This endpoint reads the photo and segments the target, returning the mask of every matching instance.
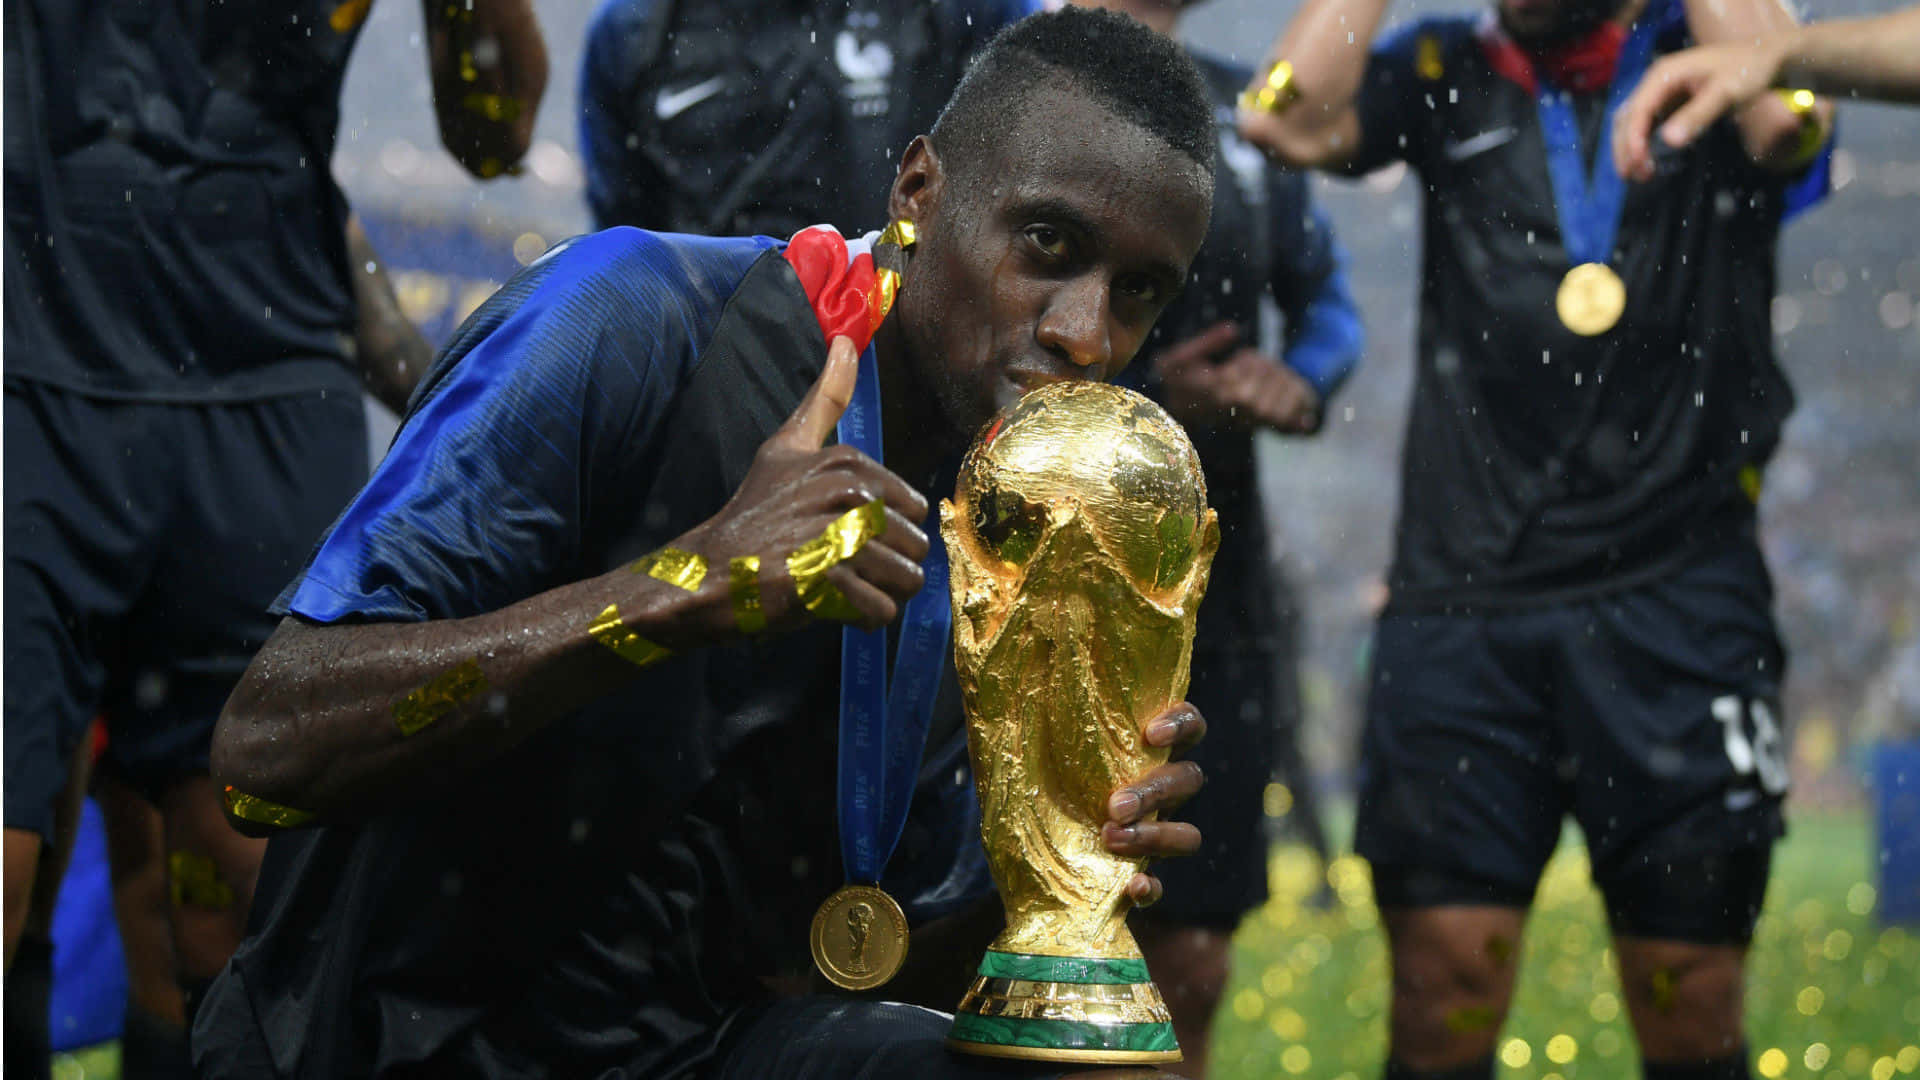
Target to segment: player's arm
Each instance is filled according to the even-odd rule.
[[[1307,0],[1274,45],[1238,111],[1240,132],[1279,162],[1298,168],[1338,168],[1352,159],[1360,143],[1361,123],[1356,104],[1369,59],[1369,49],[1389,0]],[[1272,91],[1272,97],[1261,98],[1262,90]]]
[[[1887,100],[1920,102],[1920,6],[1872,18],[1838,20],[1804,26],[1751,41],[1694,47],[1659,59],[1617,115],[1613,135],[1616,166],[1623,176],[1645,181],[1654,174],[1649,140],[1656,123],[1663,142],[1675,148],[1686,146],[1724,113],[1760,98],[1768,89],[1789,87],[1835,94],[1851,94]]]
[[[765,633],[793,629],[812,619],[795,592],[784,558],[854,510],[883,499],[885,528],[826,574],[864,626],[887,624],[922,583],[926,500],[898,477],[847,446],[822,447],[851,394],[858,367],[850,342],[838,339],[821,378],[785,425],[762,446],[740,488],[719,513],[668,545],[698,558],[706,572],[698,576],[624,568],[548,590],[484,615],[419,622],[316,622],[290,616],[258,653],[220,717],[212,749],[212,773],[229,791],[229,813],[241,828],[353,820],[420,796],[468,765],[500,755],[542,727],[617,688],[664,654],[734,641],[763,621]],[[732,560],[741,557],[760,558],[750,611]]]
[[[1287,215],[1284,228],[1276,228],[1271,290],[1285,317],[1285,347],[1282,359],[1288,372],[1302,380],[1312,394],[1311,423],[1289,429],[1295,433],[1317,432],[1326,404],[1358,365],[1364,346],[1364,330],[1346,272],[1346,258],[1335,237],[1332,220],[1313,202],[1306,178],[1295,174],[1276,174],[1269,204]]]
[[[346,232],[350,274],[356,306],[355,354],[363,385],[381,403],[398,414],[404,414],[412,390],[433,360],[433,349],[401,309],[391,280],[356,216],[349,217]]]
[[[1777,95],[1764,95],[1739,108],[1734,115],[1748,157],[1760,167],[1785,171],[1803,167],[1831,129],[1833,109],[1831,101],[1818,101],[1808,110],[1798,110]],[[1778,0],[1684,0],[1689,27],[1696,42],[1702,45],[1752,42],[1760,38],[1793,30],[1798,25],[1794,15]]]
[[[1785,44],[1775,85],[1805,87],[1826,93],[1850,94],[1888,101],[1920,103],[1920,5],[1869,18],[1839,20],[1799,28],[1784,37]]]
[[[527,152],[548,73],[547,53],[531,0],[422,0],[435,111],[443,144],[471,174],[489,179],[515,166]]]

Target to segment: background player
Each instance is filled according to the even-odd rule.
[[[356,354],[356,297],[370,286],[364,258],[351,258],[346,209],[328,170],[342,72],[369,3],[311,0],[266,11],[243,5],[8,0],[6,47],[6,701],[6,942],[9,988],[45,978],[44,927],[61,860],[54,806],[83,783],[68,768],[95,713],[110,716],[109,767],[162,809],[169,864],[219,884],[217,904],[174,904],[175,958],[190,993],[221,967],[242,932],[260,848],[227,827],[205,761],[213,720],[254,649],[272,629],[263,612],[278,585],[366,473],[360,381],[403,401],[405,387],[377,363],[395,350]],[[440,127],[450,150],[476,175],[497,175],[524,152],[545,78],[544,50],[526,0],[484,0],[462,7],[425,3]],[[9,1041],[9,1064],[45,1071],[44,1035]],[[44,1030],[44,1019],[9,1009],[9,1032]]]
[[[1290,822],[1325,863],[1328,842],[1297,740],[1302,708],[1299,686],[1299,590],[1277,571],[1254,464],[1254,433],[1262,429],[1297,435],[1318,431],[1326,403],[1360,358],[1363,334],[1328,218],[1312,204],[1305,174],[1274,167],[1234,129],[1234,102],[1252,72],[1213,55],[1190,53],[1208,85],[1219,123],[1213,211],[1208,236],[1181,295],[1157,323],[1141,358],[1124,376],[1167,405],[1193,436],[1205,467],[1210,501],[1221,517],[1222,538],[1195,639],[1192,694],[1210,722],[1209,738],[1190,755],[1208,775],[1208,787],[1178,815],[1199,827],[1205,843],[1199,855],[1161,868],[1167,899],[1135,917],[1136,934],[1168,1002],[1186,1059],[1171,1069],[1196,1078],[1207,1073],[1208,1028],[1228,978],[1232,935],[1244,915],[1267,900],[1268,846],[1263,797],[1266,784],[1278,776],[1296,796]],[[1122,10],[1170,38],[1178,35],[1181,12],[1196,5],[1174,0],[1115,0],[1095,5]],[[1259,349],[1262,297],[1276,300],[1285,318],[1283,362]]]
[[[1819,153],[1830,109],[1762,99],[1713,130],[1651,185],[1620,190],[1606,155],[1609,116],[1651,51],[1754,36],[1793,21],[1771,0],[1613,5],[1572,0],[1503,0],[1491,16],[1420,19],[1374,45],[1385,1],[1309,0],[1286,31],[1242,113],[1242,130],[1284,162],[1360,173],[1399,158],[1418,172],[1427,194],[1417,380],[1403,454],[1402,503],[1387,610],[1378,623],[1355,847],[1370,860],[1394,961],[1389,1077],[1490,1077],[1493,1042],[1509,1002],[1524,911],[1569,810],[1582,825],[1613,929],[1629,1009],[1649,1078],[1746,1076],[1740,1017],[1743,953],[1761,902],[1786,781],[1776,709],[1783,657],[1770,612],[1771,586],[1755,540],[1753,496],[1792,396],[1773,359],[1767,313],[1778,224],[1794,196],[1790,179]]]
[[[580,80],[580,140],[590,208],[597,228],[619,225],[706,235],[788,235],[818,221],[857,225],[873,212],[872,193],[888,187],[907,141],[930,128],[974,53],[999,29],[1038,9],[1037,0],[816,0],[685,2],[678,0],[605,0],[590,25]]]

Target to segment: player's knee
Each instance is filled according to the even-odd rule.
[[[1455,921],[1457,925],[1426,927],[1426,932],[1398,934],[1394,950],[1393,982],[1394,996],[1391,1023],[1394,1056],[1405,1064],[1426,1068],[1456,1065],[1478,1059],[1491,1047],[1510,1005],[1518,941],[1516,931],[1500,919]]]
[[[1644,1057],[1656,1063],[1717,1062],[1739,1054],[1742,1045],[1743,951],[1736,947],[1622,940],[1619,944],[1623,986]]]

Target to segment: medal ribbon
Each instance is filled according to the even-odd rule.
[[[841,688],[838,737],[837,813],[843,862],[849,882],[877,885],[905,825],[946,657],[951,621],[946,552],[936,523],[929,516],[929,553],[921,563],[925,585],[906,604],[891,680],[886,669],[887,628],[869,631],[850,625],[842,629]],[[892,305],[891,271],[875,271],[870,251],[856,252],[831,229],[815,227],[796,234],[787,251],[829,340],[837,334],[849,335],[862,350],[854,393],[836,428],[838,440],[884,463],[877,361],[870,337]]]
[[[1535,94],[1562,239],[1572,265],[1610,262],[1623,208],[1626,185],[1613,166],[1610,147],[1612,118],[1650,66],[1654,41],[1662,20],[1646,15],[1637,22],[1623,47],[1608,93],[1598,147],[1589,174],[1583,161],[1580,125],[1568,93],[1541,77],[1536,81]]]
[[[926,583],[906,604],[891,681],[884,664],[889,633],[886,628],[869,631],[850,625],[843,628],[838,763],[838,817],[843,861],[849,881],[877,885],[905,825],[944,664],[951,620],[946,553],[936,525],[928,527],[929,553],[921,563]],[[878,460],[882,458],[877,365],[871,345],[861,355],[859,381],[838,427],[839,440]]]

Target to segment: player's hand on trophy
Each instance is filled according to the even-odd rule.
[[[1111,853],[1127,857],[1163,858],[1190,855],[1199,850],[1201,835],[1196,826],[1188,823],[1144,819],[1179,807],[1200,790],[1206,779],[1196,762],[1175,760],[1159,766],[1114,792],[1108,803],[1109,820],[1102,826],[1102,840]],[[1144,730],[1145,741],[1153,747],[1170,749],[1177,754],[1198,742],[1206,734],[1206,721],[1196,708],[1184,702],[1175,704],[1148,722]],[[1162,883],[1149,873],[1136,874],[1127,885],[1128,896],[1138,906],[1147,906],[1161,899]]]
[[[876,628],[891,623],[909,598],[923,586],[921,563],[930,546],[921,526],[929,508],[925,498],[902,479],[850,445],[824,445],[852,397],[858,374],[858,355],[849,338],[836,337],[821,375],[784,425],[762,444],[740,488],[715,516],[675,541],[675,546],[704,555],[721,587],[702,590],[701,624],[716,636],[793,629],[816,617]]]

